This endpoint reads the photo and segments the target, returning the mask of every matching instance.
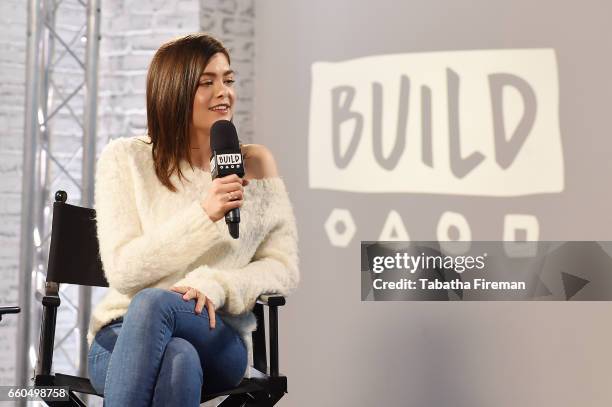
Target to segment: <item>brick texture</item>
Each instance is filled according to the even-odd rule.
[[[253,113],[254,75],[254,46],[255,42],[254,21],[254,0],[201,0],[200,15],[200,26],[202,31],[209,33],[221,40],[230,52],[232,69],[236,71],[237,75],[236,91],[238,96],[234,120],[241,142],[254,142],[252,111]]]
[[[2,197],[0,204],[0,305],[16,305],[18,301],[18,264],[21,196],[21,171],[23,139],[25,76],[27,10],[23,0],[2,0],[0,4],[0,192]],[[15,355],[17,324],[17,317],[9,314],[0,323],[0,385],[14,384]]]

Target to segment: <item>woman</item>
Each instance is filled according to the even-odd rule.
[[[209,133],[214,121],[232,118],[235,107],[234,77],[228,52],[218,40],[201,34],[187,36],[164,44],[153,57],[147,77],[147,136],[117,139],[107,145],[98,161],[95,195],[100,253],[110,290],[93,312],[89,334],[89,373],[94,388],[105,395],[106,406],[199,406],[201,388],[208,394],[236,386],[248,372],[248,366],[252,364],[251,333],[255,328],[255,318],[251,311],[258,296],[263,293],[289,294],[298,284],[297,234],[292,210],[283,182],[278,176],[273,157],[263,146],[251,145],[242,146],[246,172],[244,181],[235,175],[211,180]],[[231,239],[223,219],[226,211],[241,207],[240,239]]]

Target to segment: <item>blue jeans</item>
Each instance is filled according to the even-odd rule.
[[[210,329],[206,307],[199,316],[195,314],[195,300],[185,301],[180,294],[157,288],[149,288],[140,291],[134,296],[122,321],[118,320],[104,327],[97,333],[89,351],[88,360],[90,381],[98,393],[104,393],[106,407],[168,406],[199,406],[201,391],[211,394],[234,387],[241,382],[247,366],[247,350],[239,334],[217,317],[215,329]]]

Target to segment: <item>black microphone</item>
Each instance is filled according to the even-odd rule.
[[[219,177],[224,177],[233,174],[235,174],[242,178],[244,175],[243,159],[240,148],[236,129],[232,122],[225,120],[219,120],[212,125],[210,132],[210,137],[211,157],[210,164],[212,179]],[[240,208],[234,208],[225,214],[225,218],[230,235],[235,239],[239,238]]]

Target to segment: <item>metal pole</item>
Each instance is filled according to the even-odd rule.
[[[82,205],[86,207],[92,207],[94,199],[94,167],[96,156],[96,130],[98,65],[100,32],[100,0],[89,0],[87,7],[86,61],[85,65],[86,95],[84,118],[83,151],[82,176]],[[78,318],[79,334],[79,376],[87,377],[87,363],[88,345],[86,336],[91,313],[91,287],[79,286],[79,314]]]
[[[38,130],[37,112],[39,96],[38,65],[40,61],[39,48],[41,31],[40,4],[39,0],[29,0],[28,6],[27,47],[26,72],[26,93],[23,158],[21,221],[19,281],[19,302],[22,311],[18,322],[16,377],[18,386],[24,386],[29,384],[29,374],[30,370],[29,351],[31,341],[30,334],[30,322],[34,242],[33,238],[34,222],[34,200],[36,183],[36,165]]]
[[[47,229],[48,218],[45,214],[45,203],[48,197],[49,173],[51,161],[48,153],[51,149],[51,132],[50,125],[47,121],[47,114],[54,100],[49,93],[49,85],[52,74],[50,67],[54,52],[54,42],[45,26],[55,26],[55,13],[54,8],[50,1],[44,0],[40,4],[40,19],[39,64],[37,68],[38,92],[37,110],[38,128],[36,173],[33,177],[36,183],[34,193],[30,198],[33,202],[34,234],[33,284],[32,290],[34,297],[31,302],[32,308],[29,315],[30,321],[30,334],[31,342],[29,354],[37,350],[37,339],[39,339],[42,315],[41,300],[44,294],[44,287],[39,287],[41,280],[45,275],[46,266],[48,255],[43,239]],[[34,368],[34,361],[30,360],[30,369]]]

